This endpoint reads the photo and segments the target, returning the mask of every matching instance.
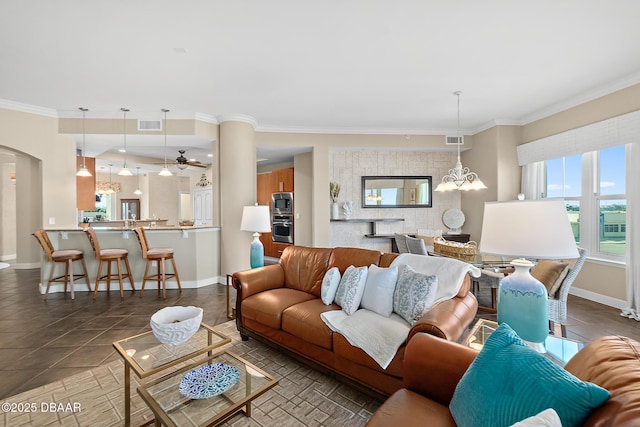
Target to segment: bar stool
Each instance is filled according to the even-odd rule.
[[[147,260],[144,275],[142,287],[140,293],[140,297],[142,298],[144,291],[146,280],[156,280],[158,284],[158,291],[160,291],[160,284],[162,281],[162,293],[163,299],[166,299],[166,281],[175,277],[178,287],[180,293],[181,289],[180,281],[174,257],[174,252],[173,248],[149,248],[143,227],[138,227],[134,229],[142,250],[142,257]],[[157,274],[148,275],[149,268],[153,260],[157,262]],[[173,273],[166,273],[165,268],[165,261],[171,261],[173,268]]]
[[[121,298],[124,298],[123,278],[128,278],[130,282],[133,292],[135,288],[131,273],[131,269],[128,260],[128,250],[119,248],[101,249],[98,242],[97,237],[93,228],[89,227],[85,230],[92,248],[96,254],[96,258],[99,262],[93,298],[95,299],[97,295],[100,281],[106,281],[107,285],[107,291],[110,290],[111,279],[118,278]],[[117,273],[111,273],[111,262],[117,262]],[[107,261],[107,274],[103,276],[101,274],[103,263]],[[122,260],[126,267],[126,273],[122,272]]]
[[[45,230],[41,229],[33,233],[33,234],[43,249],[47,260],[52,263],[49,277],[47,284],[44,300],[47,299],[50,288],[51,282],[59,282],[64,283],[64,291],[66,294],[68,282],[70,285],[71,300],[75,298],[74,291],[74,279],[84,277],[86,284],[91,292],[91,284],[88,275],[83,252],[82,250],[71,249],[61,250],[54,250],[53,246]],[[55,263],[65,263],[65,275],[54,278]],[[84,274],[73,274],[73,261],[80,261]]]

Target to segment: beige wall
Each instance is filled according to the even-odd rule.
[[[7,153],[0,153],[0,261],[13,260],[16,256],[16,234],[14,230],[16,223],[16,183],[10,181],[10,174],[15,173],[16,165],[16,160],[15,155]]]
[[[297,245],[307,246],[311,246],[313,241],[312,235],[313,215],[313,193],[312,191],[314,178],[313,161],[313,152],[308,152],[299,154],[294,157],[294,184],[295,188],[294,201],[294,240]]]

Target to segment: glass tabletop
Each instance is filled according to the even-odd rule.
[[[230,338],[214,330],[202,322],[199,330],[187,341],[178,345],[169,345],[160,343],[151,331],[112,343],[114,347],[127,362],[138,376],[142,378],[155,373],[169,366],[179,363],[197,355],[205,353],[230,342]]]
[[[578,351],[584,347],[584,343],[566,338],[549,335],[545,340],[544,345],[545,353],[541,353],[556,363],[562,366],[568,362]],[[486,319],[479,319],[474,325],[468,334],[461,340],[462,344],[475,349],[481,350],[491,333],[497,329],[499,323]]]
[[[207,359],[203,362],[189,366],[138,388],[138,392],[154,413],[157,419],[161,420],[165,425],[190,426],[211,425],[222,421],[228,417],[277,384],[278,380],[235,354],[228,352],[224,352]],[[181,394],[179,390],[181,382],[188,381],[193,372],[199,370],[207,365],[220,363],[228,365],[236,368],[239,373],[239,379],[225,391],[211,397],[199,399],[192,399]],[[213,384],[217,381],[225,381],[225,377],[221,376],[217,378],[211,378],[207,384]]]

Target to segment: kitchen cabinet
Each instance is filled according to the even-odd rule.
[[[197,189],[193,190],[193,208],[194,226],[212,226],[213,218],[213,206],[212,202],[213,198],[212,192],[212,188],[205,188],[201,189]]]
[[[268,172],[257,174],[257,201],[259,205],[268,205],[271,212],[271,197],[272,193],[283,192],[294,192],[294,168],[284,168]],[[261,233],[260,240],[264,247],[265,256],[279,258],[284,247],[291,245],[287,243],[273,242],[272,237],[272,233]]]
[[[95,162],[95,158],[85,157],[85,165],[91,174],[91,177],[82,177],[76,176],[76,206],[78,210],[85,210],[94,211],[96,208],[96,183]],[[77,164],[77,170],[81,169],[83,162],[83,156],[76,156]]]

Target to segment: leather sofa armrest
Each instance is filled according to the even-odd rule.
[[[285,276],[284,271],[280,264],[276,264],[259,268],[233,273],[233,287],[239,290],[237,299],[242,300],[250,296],[266,290],[274,289],[283,287],[285,282]]]
[[[426,333],[418,333],[411,338],[406,347],[403,365],[403,384],[406,388],[422,395],[443,405],[448,406],[459,381],[477,355],[478,351],[460,344],[442,339]]]
[[[472,293],[468,293],[463,297],[457,296],[451,299],[440,302],[429,309],[413,326],[410,331],[407,339],[411,340],[412,336],[419,332],[423,332],[451,341],[457,341],[474,319],[477,312],[478,303],[475,297]]]

